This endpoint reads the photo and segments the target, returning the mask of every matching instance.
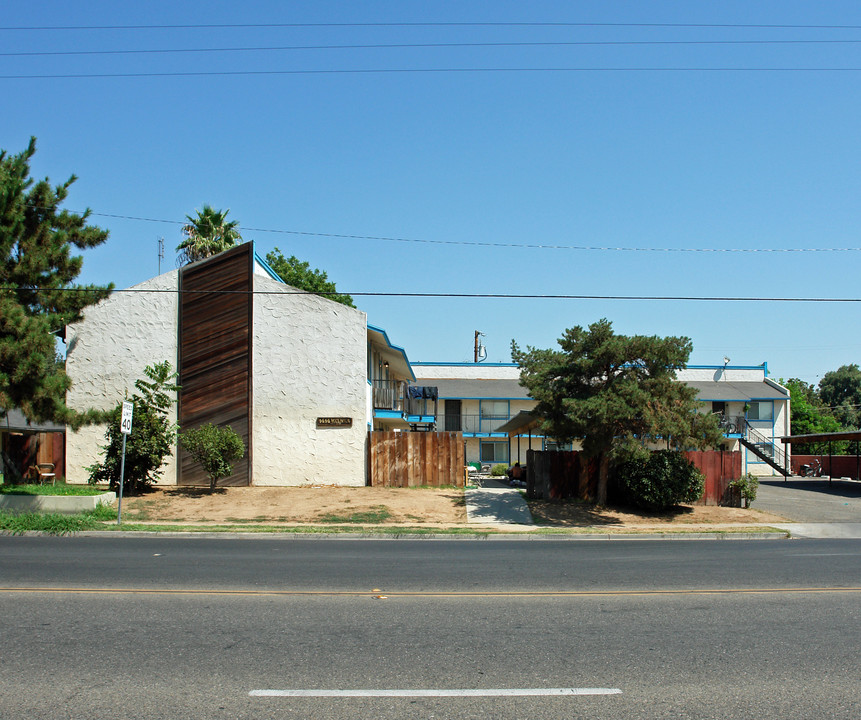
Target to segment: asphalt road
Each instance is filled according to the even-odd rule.
[[[861,482],[850,480],[793,477],[786,480],[779,478],[761,479],[754,508],[776,513],[792,521],[808,523],[861,523]]]
[[[802,718],[861,718],[861,542],[849,540],[669,541],[228,539],[115,537],[85,538],[0,537],[0,718]],[[267,696],[256,691],[346,690],[365,693],[348,697]],[[369,697],[374,691],[473,691],[473,695]],[[576,690],[614,694],[516,694]]]

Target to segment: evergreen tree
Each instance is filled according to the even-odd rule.
[[[285,283],[293,287],[317,294],[350,307],[355,307],[352,297],[347,294],[341,294],[337,292],[335,283],[328,280],[326,272],[311,268],[308,262],[298,260],[294,255],[286,259],[277,247],[273,251],[267,254],[266,261]]]
[[[609,321],[603,318],[586,329],[579,326],[566,330],[559,342],[561,350],[527,348],[524,352],[512,341],[512,358],[521,368],[521,383],[538,403],[535,412],[543,418],[543,430],[559,442],[581,440],[584,456],[599,459],[600,473],[597,502],[605,504],[610,465],[638,459],[644,461],[648,455],[647,445],[660,443],[670,449],[704,448],[718,446],[722,437],[715,416],[699,413],[695,390],[676,380],[676,372],[686,366],[692,347],[690,339],[683,337],[616,336]]]
[[[52,187],[47,179],[35,183],[30,176],[30,161],[36,150],[35,138],[31,138],[28,149],[16,156],[0,149],[0,252],[3,262],[0,268],[0,418],[6,409],[19,408],[30,421],[51,421],[70,424],[74,427],[101,420],[104,414],[93,411],[79,413],[66,407],[65,396],[71,382],[56,354],[56,337],[67,324],[81,320],[83,309],[109,296],[113,286],[72,285],[82,268],[82,257],[71,255],[71,248],[92,248],[105,242],[109,232],[87,223],[89,211],[79,215],[58,208],[67,196],[69,187],[77,178],[73,175],[66,183]]]

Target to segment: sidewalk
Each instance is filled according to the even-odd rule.
[[[535,525],[528,507],[519,489],[510,487],[506,483],[492,479],[483,479],[481,488],[465,490],[465,499],[468,524],[494,527],[503,527],[507,530],[519,530],[528,531],[534,529]]]

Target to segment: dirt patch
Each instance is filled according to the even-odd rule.
[[[587,526],[628,527],[681,525],[688,529],[693,526],[736,525],[750,525],[785,521],[781,517],[751,508],[747,509],[715,506],[681,506],[662,513],[652,513],[624,509],[602,508],[579,502],[562,502],[530,501],[529,505],[534,519],[537,524],[564,527]]]
[[[316,523],[331,524],[378,524],[447,526],[466,524],[466,510],[462,491],[453,489],[395,488],[320,486],[280,488],[221,488],[212,493],[205,489],[178,487],[160,487],[143,496],[124,500],[123,514],[129,521],[207,523],[232,524],[241,523],[292,524]]]
[[[303,524],[364,526],[381,525],[444,527],[466,526],[467,520],[463,491],[456,489],[353,487],[327,486],[222,488],[210,493],[207,489],[163,486],[139,497],[124,498],[123,515],[127,522],[248,525],[252,524],[283,525]],[[753,509],[728,508],[708,506],[686,506],[667,513],[653,514],[617,509],[599,508],[583,503],[534,501],[529,504],[537,525],[556,527],[599,527],[619,529],[678,526],[686,530],[724,525],[749,525],[778,522],[783,518]]]

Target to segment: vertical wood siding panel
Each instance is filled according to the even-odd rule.
[[[246,448],[246,455],[234,464],[233,475],[219,482],[219,486],[242,486],[250,484],[250,387],[252,287],[251,245],[247,244],[181,271],[180,328],[180,395],[179,422],[184,431],[210,422],[215,425],[229,425],[241,436]],[[181,450],[179,485],[208,485],[208,480],[202,468]]]

